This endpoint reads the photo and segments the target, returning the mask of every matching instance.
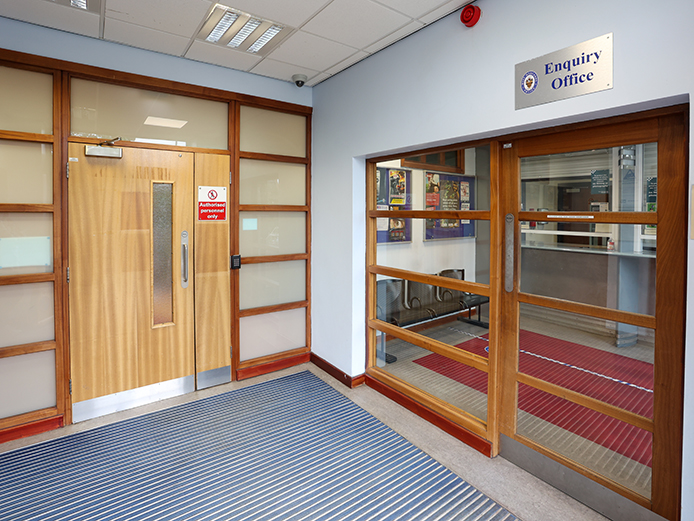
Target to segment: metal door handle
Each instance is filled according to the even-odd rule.
[[[188,234],[185,230],[181,234],[181,285],[184,289],[188,287],[189,273]]]
[[[515,235],[514,216],[510,213],[505,216],[505,275],[505,283],[504,287],[506,292],[512,292],[514,287],[514,239]]]

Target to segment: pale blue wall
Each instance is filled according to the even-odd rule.
[[[690,66],[694,47],[694,3],[689,0],[664,0],[656,3],[643,0],[578,0],[571,2],[551,0],[477,0],[483,14],[478,26],[468,30],[459,22],[457,12],[314,87],[313,198],[313,351],[352,376],[365,371],[365,225],[364,158],[390,151],[501,134],[508,130],[520,130],[606,116],[686,101],[694,90],[694,67]],[[514,64],[609,33],[614,33],[614,89],[519,111],[514,110]],[[694,362],[686,366],[684,459],[683,520],[694,518]],[[694,313],[688,308],[687,359],[694,358]],[[689,247],[689,281],[693,278],[694,257]],[[694,298],[694,282],[687,287],[689,299]]]

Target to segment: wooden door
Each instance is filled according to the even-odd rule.
[[[673,521],[678,518],[681,464],[685,286],[687,177],[686,172],[686,132],[683,114],[667,114],[621,124],[610,124],[505,142],[502,155],[503,196],[500,209],[507,222],[505,273],[511,279],[502,292],[502,325],[500,339],[502,402],[500,420],[500,432]],[[538,206],[525,198],[530,184],[575,183],[574,190],[587,189],[597,201],[609,201],[599,211],[569,201],[544,211],[524,211]],[[560,237],[584,239],[570,243]]]
[[[86,156],[84,144],[69,144],[69,206],[70,332],[72,404],[195,374],[194,335],[193,214],[193,177],[194,155],[189,153],[123,148],[122,158]]]

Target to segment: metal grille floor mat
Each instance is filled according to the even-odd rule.
[[[514,516],[311,373],[307,371],[34,445],[0,455],[0,520],[282,520],[495,520],[515,520]]]

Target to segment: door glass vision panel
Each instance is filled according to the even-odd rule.
[[[644,497],[651,498],[653,431],[656,290],[658,173],[657,143],[649,142],[549,155],[520,158],[520,265],[517,433],[524,437]]]
[[[373,195],[369,208],[369,300],[370,352],[368,374],[434,409],[483,437],[487,436],[490,353],[494,352],[494,323],[496,319],[492,312],[492,291],[490,287],[490,194],[491,182],[490,146],[482,146],[380,162],[374,165],[367,188]]]

